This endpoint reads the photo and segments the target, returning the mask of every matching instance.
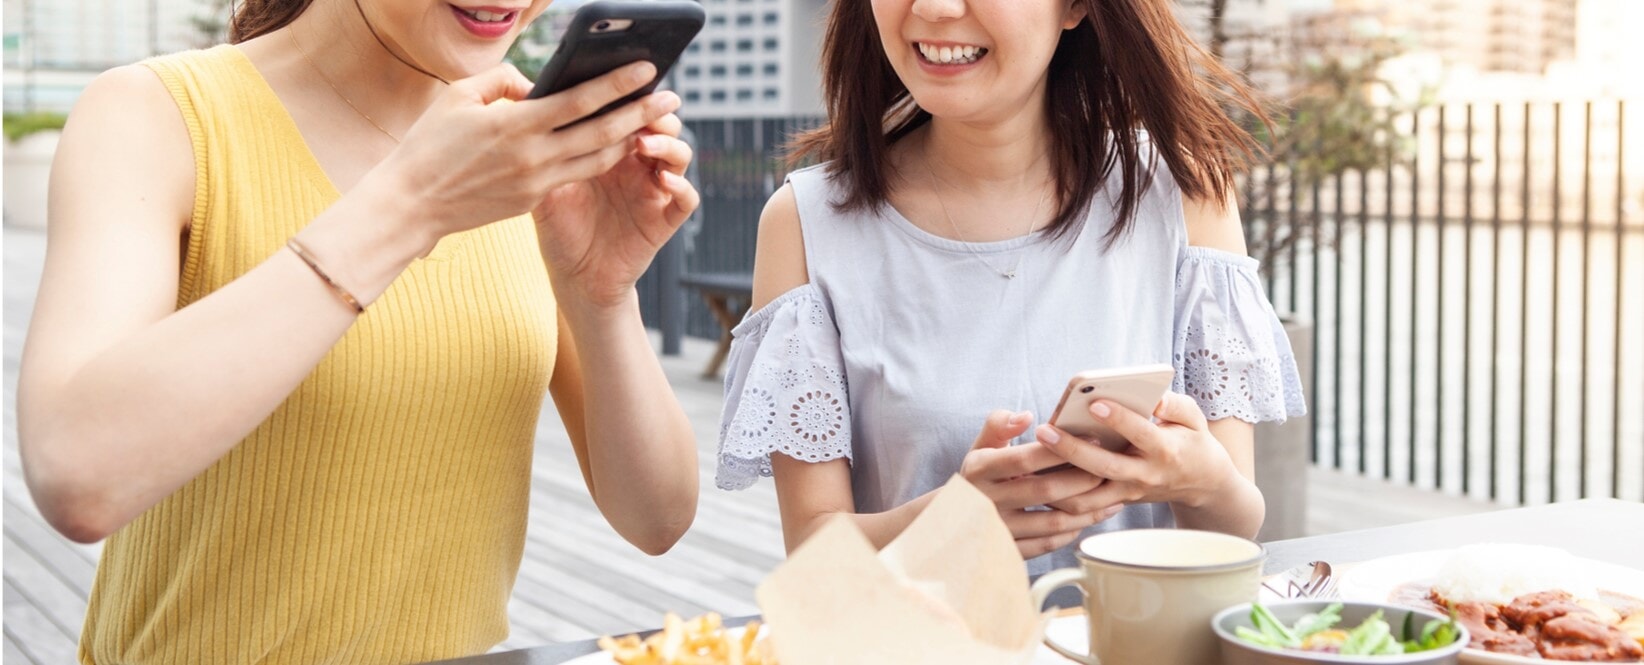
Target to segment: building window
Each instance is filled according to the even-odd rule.
[[[700,52],[701,48],[701,44],[697,42],[693,42],[688,45],[686,52],[694,54]]]
[[[684,101],[687,103],[695,103],[700,101],[700,92],[696,90],[689,90],[684,93]]]
[[[776,76],[779,72],[779,65],[773,62],[771,63],[764,63],[762,70],[764,75],[771,76]]]
[[[684,67],[684,76],[687,78],[696,78],[700,77],[700,67],[695,65]]]
[[[737,66],[736,71],[737,76],[742,77],[753,76],[753,66],[750,64],[741,64]]]
[[[722,40],[715,40],[710,43],[710,51],[716,53],[723,53],[726,49],[726,42]]]
[[[743,39],[736,42],[736,50],[739,52],[751,52],[753,48],[753,40]]]
[[[714,78],[725,78],[727,71],[726,66],[722,65],[714,65],[710,67],[710,76]]]
[[[775,12],[766,12],[763,16],[763,21],[766,26],[776,26],[779,22],[779,14]]]
[[[736,25],[741,26],[752,26],[754,22],[754,18],[752,14],[745,14],[737,15]]]
[[[713,90],[710,94],[710,101],[716,103],[722,103],[726,101],[726,92],[723,90]]]
[[[777,101],[779,98],[779,91],[774,88],[767,88],[763,90],[763,98],[767,101]]]
[[[776,51],[778,48],[778,40],[775,38],[766,38],[763,42],[763,49],[766,51]]]
[[[753,91],[750,89],[739,89],[736,93],[736,101],[751,101],[753,98]]]
[[[726,25],[726,17],[722,15],[715,15],[709,18],[709,24],[713,26],[722,26]]]

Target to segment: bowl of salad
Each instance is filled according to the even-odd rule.
[[[1451,618],[1426,611],[1376,603],[1293,600],[1239,605],[1219,612],[1211,622],[1219,639],[1224,665],[1268,665],[1324,663],[1364,665],[1436,665],[1457,663],[1459,655],[1469,642],[1467,630]]]

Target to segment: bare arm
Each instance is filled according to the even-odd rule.
[[[691,425],[668,384],[642,325],[637,300],[613,312],[593,311],[561,318],[558,359],[550,387],[556,406],[569,433],[588,489],[598,508],[615,530],[631,543],[651,555],[661,555],[682,537],[694,520],[698,494],[697,451]]]
[[[1228,478],[1219,492],[1193,503],[1172,503],[1172,510],[1179,525],[1188,528],[1211,529],[1252,537],[1259,531],[1265,516],[1265,502],[1259,490],[1255,485],[1253,425],[1233,418],[1208,422],[1209,433],[1224,446],[1238,474]],[[1229,193],[1226,205],[1204,200],[1183,198],[1189,245],[1216,249],[1243,256],[1247,254],[1239,212],[1235,204],[1236,195]]]
[[[123,67],[102,75],[85,91],[69,122],[54,163],[46,266],[24,355],[19,390],[19,433],[26,480],[44,516],[62,533],[83,543],[104,538],[167,496],[222,457],[278,407],[348,329],[356,317],[297,256],[283,250],[214,293],[176,312],[180,238],[193,211],[194,157],[181,115],[155,74],[142,67]],[[363,304],[374,301],[414,257],[424,254],[441,236],[526,212],[554,185],[599,174],[603,136],[624,137],[657,118],[637,104],[551,137],[533,129],[579,117],[633,88],[612,75],[543,100],[489,107],[493,99],[522,97],[531,84],[511,68],[501,67],[453,85],[424,115],[399,148],[297,236]]]
[[[929,494],[882,514],[859,514],[855,512],[848,460],[838,459],[820,463],[807,462],[779,454],[772,454],[772,466],[787,549],[791,552],[833,515],[849,515],[877,548],[887,545],[909,524],[928,501]],[[808,283],[808,274],[796,201],[791,186],[785,184],[771,198],[762,212],[757,242],[751,311],[757,311],[784,293]]]
[[[230,285],[177,312],[179,239],[193,208],[195,173],[190,141],[178,110],[152,71],[134,66],[109,71],[88,87],[72,115],[58,149],[51,179],[48,253],[22,365],[19,390],[20,449],[28,483],[45,517],[69,537],[86,543],[107,536],[201,472],[257,426],[294,389],[347,330],[355,317],[295,255],[281,251]],[[364,302],[374,299],[430,239],[396,222],[404,219],[381,182],[367,182],[320,217],[301,235],[316,252],[354,257],[347,283]]]

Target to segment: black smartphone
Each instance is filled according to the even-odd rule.
[[[597,117],[651,93],[657,86],[704,24],[706,14],[699,3],[689,0],[592,0],[577,9],[554,54],[542,70],[528,98],[536,98],[558,93],[630,63],[647,60],[656,65],[656,78],[638,90],[571,124]]]

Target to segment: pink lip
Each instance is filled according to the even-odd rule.
[[[472,34],[485,39],[494,39],[506,36],[510,33],[517,22],[519,15],[519,10],[504,8],[482,7],[467,8],[468,11],[486,11],[494,13],[504,13],[508,15],[504,21],[486,22],[478,21],[469,16],[464,9],[453,5],[452,10],[453,14],[461,25]]]

